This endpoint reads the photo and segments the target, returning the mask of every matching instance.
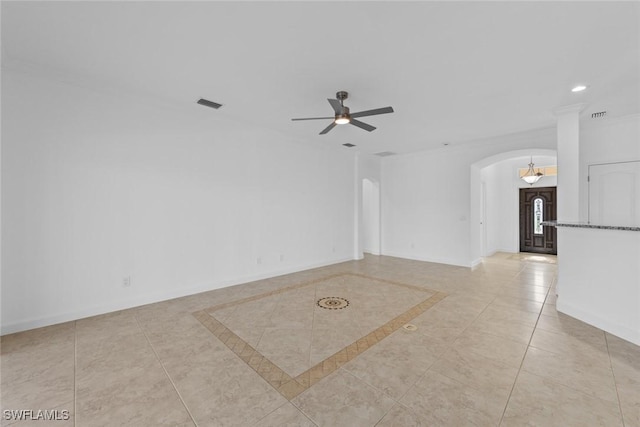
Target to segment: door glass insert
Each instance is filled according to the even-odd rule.
[[[542,198],[536,198],[533,202],[534,233],[539,235],[543,234],[543,227],[540,223],[544,220],[543,215],[543,204],[544,202]]]

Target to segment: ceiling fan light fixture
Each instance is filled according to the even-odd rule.
[[[343,124],[348,124],[350,121],[350,117],[347,115],[337,115],[335,119],[335,123],[340,125]]]

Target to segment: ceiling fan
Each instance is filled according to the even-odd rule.
[[[320,135],[326,134],[338,124],[351,124],[365,130],[371,132],[377,128],[355,119],[361,117],[390,113],[394,113],[393,107],[387,107],[363,111],[354,113],[350,113],[349,108],[343,105],[343,101],[348,98],[348,93],[345,91],[340,91],[336,93],[336,99],[327,99],[335,112],[335,117],[293,118],[292,121],[311,120],[323,120],[332,119],[333,121],[330,125],[320,132]]]

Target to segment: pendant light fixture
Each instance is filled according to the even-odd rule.
[[[529,164],[529,168],[528,171],[520,178],[529,184],[532,185],[538,182],[544,175],[539,169],[536,173],[536,171],[534,171],[534,164],[531,156],[531,160]]]

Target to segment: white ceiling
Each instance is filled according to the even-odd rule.
[[[2,2],[2,67],[26,63],[49,74],[142,96],[152,101],[204,114],[195,101],[202,97],[224,104],[220,110],[207,110],[205,114],[270,127],[303,141],[318,141],[337,146],[349,141],[365,152],[392,151],[401,153],[429,149],[486,137],[553,125],[553,108],[584,101],[588,106],[584,114],[607,109],[609,117],[640,112],[640,3],[634,2],[197,2]],[[353,126],[339,126],[325,136],[317,135],[330,121],[291,122],[292,117],[329,116],[333,113],[326,99],[345,89],[351,94],[345,103],[353,112],[392,105],[396,113],[361,119],[379,128],[371,134]],[[589,84],[589,90],[576,95],[569,90],[577,83]]]

